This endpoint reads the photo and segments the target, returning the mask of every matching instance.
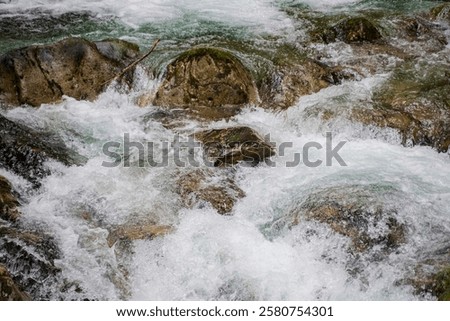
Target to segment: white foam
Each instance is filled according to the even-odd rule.
[[[10,10],[38,9],[43,10],[50,10],[56,13],[61,13],[71,11],[89,11],[104,16],[111,15],[119,18],[124,22],[132,26],[137,26],[148,23],[159,23],[171,20],[191,20],[193,16],[197,19],[244,27],[250,27],[261,32],[272,32],[286,29],[291,27],[291,22],[270,0],[250,0],[246,1],[232,0],[228,1],[212,0],[203,1],[189,0],[126,0],[122,1],[110,0],[87,0],[75,1],[63,0],[59,1],[51,0],[32,1],[28,0],[17,0],[9,4],[3,5],[3,9]]]

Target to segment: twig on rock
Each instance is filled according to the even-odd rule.
[[[125,75],[125,73],[134,67],[139,63],[149,56],[154,50],[160,41],[160,39],[156,39],[151,48],[145,55],[138,59],[133,62],[126,67],[119,73],[112,78],[106,81],[102,84],[102,87],[112,82],[117,79],[119,79]]]

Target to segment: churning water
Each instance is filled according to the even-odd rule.
[[[286,111],[276,113],[250,105],[231,120],[203,124],[192,121],[184,123],[183,133],[199,128],[217,128],[239,125],[248,125],[263,135],[269,134],[274,143],[292,142],[294,147],[272,158],[277,166],[237,167],[237,184],[247,195],[236,203],[231,216],[222,216],[209,207],[185,209],[175,191],[179,169],[174,164],[161,168],[108,168],[100,165],[108,158],[101,153],[103,143],[121,140],[125,132],[135,141],[146,142],[172,141],[176,132],[146,118],[157,106],[142,108],[135,104],[137,92],[127,95],[110,88],[94,102],[80,101],[67,97],[63,102],[34,109],[25,107],[3,112],[8,118],[56,134],[71,148],[88,159],[85,165],[68,167],[56,162],[49,164],[54,174],[44,179],[40,190],[31,192],[26,182],[5,170],[0,171],[27,197],[21,209],[26,224],[42,227],[55,237],[62,254],[56,263],[67,282],[75,282],[84,290],[82,294],[68,291],[64,299],[202,300],[352,300],[413,300],[422,298],[415,295],[413,287],[401,281],[413,275],[415,265],[424,255],[450,243],[450,161],[448,155],[426,147],[403,147],[398,133],[392,130],[374,128],[339,119],[327,124],[308,112],[317,105],[340,111],[356,104],[370,106],[374,88],[384,83],[390,74],[386,71],[358,81],[349,81],[301,98],[297,104]],[[105,0],[97,1],[13,0],[0,6],[1,14],[33,19],[40,15],[60,15],[66,12],[88,12],[90,18],[81,21],[99,28],[75,29],[74,34],[92,38],[110,35],[136,41],[145,49],[156,36],[163,39],[160,50],[202,42],[213,36],[224,39],[235,38],[250,42],[292,42],[303,34],[298,22],[284,11],[288,7],[312,8],[324,13],[358,6],[382,6],[384,2],[343,0],[327,1],[277,1],[261,0],[239,1]],[[406,243],[381,259],[374,258],[377,248],[357,255],[348,251],[350,240],[318,222],[302,220],[293,228],[279,227],[275,223],[310,196],[323,188],[339,188],[348,196],[360,187],[368,191],[367,208],[378,202],[398,213],[397,220],[406,226]],[[125,224],[141,224],[146,222],[175,226],[172,234],[152,240],[136,241],[119,256],[107,243],[108,228]],[[341,166],[336,162],[331,166],[308,167],[301,163],[294,167],[284,166],[305,143],[313,141],[325,145],[325,134],[333,131],[333,142],[347,141],[340,153],[347,166]],[[142,86],[156,86],[159,81],[142,76]],[[316,151],[312,158],[325,159],[325,149]],[[95,216],[95,224],[82,217],[86,211]],[[26,43],[55,41],[54,36]],[[416,8],[430,5],[417,1]],[[111,19],[115,24],[105,26],[105,20]],[[72,34],[70,29],[56,38]]]

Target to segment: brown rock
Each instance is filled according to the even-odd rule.
[[[348,43],[374,42],[381,39],[382,36],[375,24],[368,19],[363,17],[351,17],[353,18],[348,18],[341,21],[329,29],[324,36],[325,42],[332,42],[338,39]]]
[[[19,286],[30,294],[32,298],[44,300],[51,297],[55,297],[51,287],[59,281],[60,271],[54,264],[54,260],[59,257],[59,253],[54,241],[51,237],[34,231],[25,230],[21,228],[0,224],[0,265],[5,266],[10,272],[14,271],[14,280]]]
[[[229,52],[213,48],[196,48],[183,53],[168,66],[165,79],[157,92],[153,104],[173,108],[184,108],[204,119],[220,119],[234,115],[243,105],[257,103],[257,92],[250,74],[241,62]]]
[[[447,44],[447,38],[444,33],[442,28],[426,19],[416,16],[418,17],[408,17],[400,19],[397,23],[395,37],[407,40],[408,44],[405,46],[405,50],[409,49],[408,47],[413,43],[424,51],[432,53],[434,52],[438,52],[444,49]]]
[[[100,42],[96,44],[80,38],[68,38],[51,45],[37,46],[32,46],[11,51],[0,57],[0,100],[12,105],[28,104],[32,106],[38,106],[44,103],[51,103],[59,101],[64,94],[78,99],[94,100],[103,89],[104,83],[111,79],[126,66],[125,62],[134,50],[129,46],[123,53],[116,50],[120,43],[116,42]]]
[[[14,281],[12,277],[4,266],[0,265],[0,301],[27,301],[31,300],[29,295],[21,291]]]
[[[293,63],[288,63],[277,66],[272,75],[264,81],[260,89],[260,95],[263,106],[285,109],[294,105],[301,96],[307,95],[318,91],[329,86],[334,81],[333,76],[333,72],[324,66],[316,63],[306,58],[302,63],[297,64]]]
[[[233,165],[243,161],[251,163],[255,165],[267,158],[275,154],[273,147],[268,143],[255,131],[248,127],[231,127],[231,128],[207,130],[208,131],[198,132],[194,134],[194,139],[200,141],[203,145],[205,155],[212,164],[217,167]]]
[[[232,210],[234,205],[238,199],[244,197],[245,193],[236,185],[232,178],[228,176],[222,170],[218,173],[210,170],[202,170],[198,169],[183,176],[177,181],[178,193],[181,195],[184,205],[190,208],[203,203],[208,203],[221,214],[225,215],[230,213]]]
[[[0,218],[4,220],[13,222],[17,220],[20,214],[17,208],[19,203],[16,197],[13,193],[12,187],[8,180],[2,176],[0,176]]]
[[[344,71],[336,68],[331,68],[326,65],[308,58],[304,52],[293,46],[287,45],[282,45],[273,53],[266,58],[271,62],[267,66],[263,65],[258,72],[260,73],[257,77],[257,84],[262,107],[285,109],[295,104],[300,97],[311,94],[338,82],[340,77],[344,78]]]
[[[149,224],[151,225],[127,226],[122,226],[110,232],[108,236],[107,240],[109,247],[112,247],[117,241],[122,240],[126,240],[130,241],[137,240],[150,239],[170,233],[174,229],[170,226],[158,225]]]

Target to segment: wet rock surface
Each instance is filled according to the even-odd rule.
[[[40,187],[40,179],[50,174],[50,170],[46,167],[45,162],[52,159],[59,161],[66,165],[82,164],[85,160],[74,152],[68,150],[62,142],[53,135],[49,135],[45,133],[40,133],[24,125],[18,124],[0,115],[0,167],[7,169],[28,180],[36,187]]]
[[[440,5],[439,5],[432,9],[430,13],[432,18],[439,21],[443,21],[450,22],[450,4],[445,3]]]
[[[143,224],[145,225],[133,226],[123,226],[113,229],[108,236],[107,241],[110,248],[118,241],[129,241],[138,240],[151,239],[160,236],[166,235],[172,231],[172,227],[163,225],[149,224]]]
[[[232,173],[221,170],[205,170],[197,169],[181,176],[177,182],[177,190],[181,197],[184,205],[189,208],[197,207],[201,208],[206,204],[210,204],[219,214],[228,215],[232,212],[233,207],[237,201],[245,196],[245,193],[238,187],[234,181],[234,177]]]
[[[300,97],[317,92],[333,84],[340,82],[340,77],[345,78],[345,74],[336,69],[329,68],[328,66],[316,62],[311,59],[297,56],[294,60],[290,54],[277,60],[273,68],[266,78],[264,78],[259,86],[259,92],[262,106],[267,108],[276,109],[285,109],[294,105]]]
[[[441,242],[441,247],[434,251],[428,252],[419,259],[419,263],[414,266],[413,277],[400,281],[401,284],[407,284],[413,286],[415,290],[415,294],[427,299],[431,297],[440,301],[450,301],[450,246],[444,242]]]
[[[232,54],[224,50],[213,48],[197,48],[185,52],[173,61],[167,68],[165,79],[156,94],[153,104],[173,108],[184,108],[204,119],[218,119],[233,116],[246,104],[257,103],[257,93],[251,75],[242,63]]]
[[[293,219],[289,224],[294,225],[298,224],[301,220],[314,220],[328,225],[332,230],[349,238],[352,243],[352,249],[358,252],[366,251],[376,246],[387,252],[394,250],[406,242],[406,226],[398,220],[396,211],[383,205],[383,201],[377,200],[378,195],[375,192],[376,187],[370,186],[344,186],[336,188],[326,188],[310,194],[300,205],[297,209],[293,210],[289,216]]]
[[[54,298],[55,296],[53,292],[58,283],[59,274],[60,270],[54,266],[54,262],[59,256],[59,252],[52,238],[42,233],[28,230],[22,227],[5,224],[0,224],[0,264],[6,267],[11,275],[14,281],[21,289],[25,289],[31,298],[40,300]]]
[[[0,175],[0,219],[13,222],[19,218],[20,214],[17,208],[19,206],[19,202],[17,198],[9,181],[4,177]]]
[[[220,167],[234,165],[240,162],[244,162],[256,165],[265,159],[275,154],[273,147],[267,142],[254,130],[248,127],[230,127],[232,128],[214,129],[196,133],[193,135],[195,140],[202,143],[206,158],[214,167]]]
[[[396,129],[400,132],[404,144],[432,146],[441,152],[446,152],[450,144],[450,76],[448,65],[436,66],[426,64],[419,67],[415,64],[402,66],[380,90],[375,96],[375,103],[374,108],[361,110],[355,109],[353,113],[354,119],[368,125],[375,125],[379,127],[388,127]]]
[[[329,43],[334,41],[339,40],[343,41],[347,43],[353,43],[374,42],[380,40],[382,36],[379,30],[375,24],[367,18],[363,17],[353,17],[351,18],[347,18],[339,22],[326,31],[322,36],[325,42]]]
[[[112,41],[100,42],[96,44],[80,38],[68,38],[54,44],[39,46],[32,46],[10,51],[0,57],[0,100],[11,105],[19,105],[26,104],[37,107],[42,104],[58,102],[65,95],[80,99],[93,100],[104,88],[105,84],[123,69],[126,65],[127,58],[137,53],[136,48],[124,42]]]
[[[4,266],[0,265],[0,301],[27,301],[31,298],[25,293],[21,291],[12,278],[12,277]]]

